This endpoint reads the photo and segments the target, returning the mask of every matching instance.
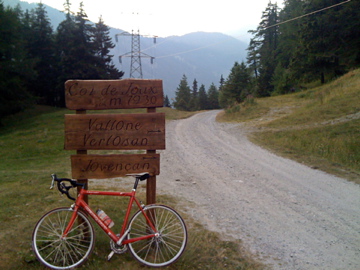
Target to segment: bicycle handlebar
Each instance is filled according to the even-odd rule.
[[[56,174],[52,174],[52,180],[51,184],[50,189],[53,189],[55,180],[57,183],[57,187],[59,191],[63,194],[66,194],[67,197],[72,200],[74,200],[76,199],[71,196],[70,197],[69,190],[72,188],[78,187],[79,186],[84,187],[84,184],[77,183],[75,180],[64,178],[57,178]],[[64,183],[62,182],[69,182],[71,185],[68,186]]]
[[[52,180],[50,188],[51,190],[52,188],[53,190],[55,181],[57,182],[57,187],[61,194],[65,194],[68,198],[75,201],[76,199],[71,196],[70,197],[69,191],[71,188],[80,187],[84,188],[84,184],[78,182],[74,180],[66,178],[57,178],[56,174],[51,174]],[[150,176],[150,174],[146,172],[145,173],[129,174],[126,175],[129,176],[134,176],[136,179],[134,186],[135,191],[137,189],[138,181],[142,181],[148,179]],[[67,185],[63,182],[69,182],[70,184],[71,185]]]

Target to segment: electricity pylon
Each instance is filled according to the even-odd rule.
[[[152,65],[155,58],[155,57],[149,55],[142,52],[141,53],[140,46],[140,32],[139,29],[137,33],[132,32],[131,34],[127,32],[120,33],[115,35],[116,41],[117,43],[118,41],[118,36],[131,36],[131,51],[119,56],[119,62],[122,63],[122,57],[130,57],[131,59],[130,72],[130,78],[143,78],[142,67],[141,62],[141,58],[150,58]],[[154,43],[156,43],[156,38],[154,35]]]

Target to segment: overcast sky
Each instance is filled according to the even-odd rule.
[[[246,31],[250,29],[255,29],[260,22],[262,14],[270,0],[251,0],[247,1],[235,0],[223,0],[219,1],[203,0],[128,0],[124,1],[114,0],[82,0],[84,5],[84,9],[91,21],[97,22],[101,14],[104,21],[108,26],[122,29],[130,32],[139,29],[141,34],[146,35],[156,35],[162,37],[174,35],[182,35],[187,33],[199,31],[212,32],[220,32],[233,35],[240,38],[247,35]],[[64,10],[63,5],[66,0],[42,0],[43,3],[60,10]],[[79,8],[79,4],[81,0],[70,0],[72,11],[77,12]],[[41,0],[26,0],[29,2],[38,2]]]

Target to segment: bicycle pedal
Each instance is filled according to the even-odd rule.
[[[107,260],[110,261],[113,256],[115,253],[116,252],[112,251],[111,252],[108,256]]]

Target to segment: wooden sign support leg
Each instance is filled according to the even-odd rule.
[[[88,189],[88,179],[77,179],[78,182],[82,184],[85,184],[84,188],[87,189]],[[77,150],[77,154],[80,155],[87,155],[87,150]],[[76,110],[76,114],[86,114],[86,110]],[[84,201],[88,204],[88,197],[86,194],[84,197]],[[78,187],[77,190],[77,191],[78,196],[80,192],[80,188],[82,187]]]
[[[87,189],[88,189],[88,179],[77,179],[77,182],[83,184],[85,184],[84,188]],[[77,150],[77,154],[87,155],[87,150]],[[79,216],[77,221],[79,225],[82,224],[84,224],[84,220]],[[84,197],[84,201],[88,204],[88,197],[86,194]],[[81,187],[77,187],[77,195],[81,194],[80,193]],[[88,228],[84,228],[87,230],[88,232]]]
[[[147,204],[152,204],[156,203],[156,175],[152,176],[148,179],[147,178],[146,195]],[[147,108],[147,113],[154,113],[156,112],[156,108]],[[156,152],[156,150],[147,150],[147,154],[155,154]]]
[[[146,191],[146,204],[152,204],[156,203],[156,175],[152,176],[148,179],[147,178]],[[149,150],[148,149],[147,154],[154,154],[157,152],[154,150]]]

